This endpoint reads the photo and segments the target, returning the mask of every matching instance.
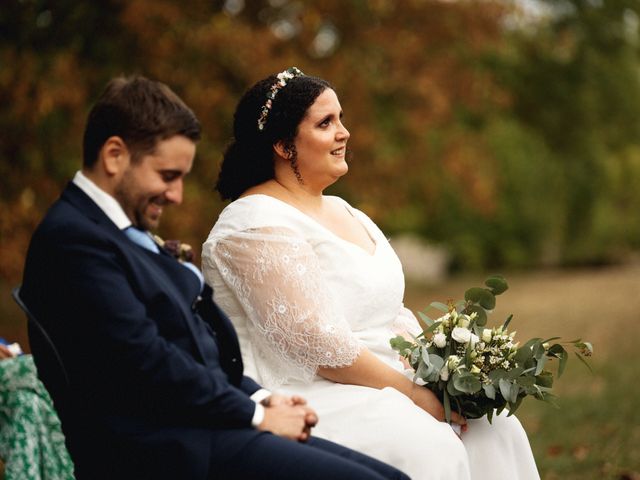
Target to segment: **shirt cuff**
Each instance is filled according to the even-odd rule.
[[[261,424],[264,419],[265,412],[264,407],[260,402],[265,399],[271,395],[271,391],[264,389],[259,389],[250,396],[250,399],[256,403],[256,407],[251,421],[252,427],[257,428]]]
[[[250,396],[250,399],[256,403],[259,403],[266,398],[272,395],[272,392],[266,389],[262,388],[260,388]]]

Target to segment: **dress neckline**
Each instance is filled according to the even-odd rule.
[[[246,199],[253,197],[264,197],[271,199],[292,209],[310,222],[327,232],[333,237],[346,244],[358,250],[364,254],[372,258],[375,257],[379,249],[379,243],[369,229],[354,213],[348,204],[341,199],[340,200],[347,211],[362,227],[369,238],[374,243],[374,248],[372,252],[367,251],[363,247],[340,236],[324,225],[298,208],[280,199],[273,196],[261,193],[254,193],[241,198],[238,200]]]

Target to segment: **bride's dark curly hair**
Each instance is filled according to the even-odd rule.
[[[280,89],[272,103],[263,130],[258,130],[258,120],[272,85],[277,81],[276,75],[272,75],[258,82],[245,93],[239,102],[234,115],[233,138],[225,151],[216,187],[222,198],[234,200],[249,188],[274,178],[274,156],[273,145],[281,141],[288,147],[292,147],[299,125],[309,108],[324,90],[332,87],[326,80],[310,76],[300,76],[288,80],[286,86]],[[292,163],[295,172],[295,150],[293,150]]]

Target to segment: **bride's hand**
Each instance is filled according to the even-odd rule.
[[[426,388],[414,385],[412,389],[410,397],[415,404],[440,421],[445,421],[445,412],[442,404],[432,391]],[[455,412],[451,412],[451,422],[462,426],[462,430],[466,431],[466,419]]]

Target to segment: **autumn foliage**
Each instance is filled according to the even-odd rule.
[[[349,174],[331,189],[370,214],[389,234],[410,230],[450,248],[458,268],[600,262],[620,259],[640,246],[640,227],[628,225],[628,215],[640,205],[640,150],[637,117],[640,95],[635,76],[638,58],[638,8],[633,1],[598,7],[595,2],[567,1],[568,11],[545,10],[524,15],[517,4],[502,1],[358,0],[295,1],[115,0],[100,2],[9,0],[0,9],[0,129],[0,276],[10,283],[18,283],[29,238],[40,217],[81,163],[80,141],[87,110],[111,76],[137,73],[166,82],[194,109],[205,129],[196,164],[186,186],[184,206],[168,211],[160,235],[193,244],[197,252],[223,205],[213,191],[222,150],[229,139],[233,108],[244,90],[260,78],[293,65],[330,81],[340,96],[351,137],[352,160]],[[617,28],[631,33],[606,37]],[[621,132],[610,122],[626,122]]]

